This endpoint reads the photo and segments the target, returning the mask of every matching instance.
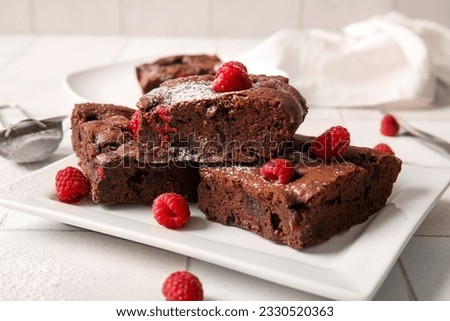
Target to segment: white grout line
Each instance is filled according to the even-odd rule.
[[[213,33],[213,21],[214,5],[214,1],[208,1],[208,10],[207,23],[208,33],[207,31],[207,36],[210,37],[214,36]]]
[[[191,266],[191,258],[187,256],[186,259],[185,270],[188,271],[190,270]]]
[[[413,301],[418,301],[418,298],[416,293],[414,289],[411,281],[409,277],[405,267],[402,262],[400,258],[399,258],[397,262],[399,266],[401,272],[405,279],[409,299]]]
[[[125,33],[125,13],[124,15],[125,9],[124,0],[120,0],[118,5],[119,7],[119,14],[118,29],[119,35],[124,35]]]
[[[6,219],[8,215],[8,213],[4,214],[1,218],[0,216],[0,229],[2,225]]]
[[[296,24],[296,28],[299,29],[303,29],[304,21],[305,21],[304,17],[305,5],[304,0],[298,0],[297,15],[296,21],[297,20]]]
[[[123,36],[125,40],[123,41],[122,45],[118,50],[117,52],[113,57],[111,61],[111,63],[115,63],[121,60],[121,57],[124,51],[128,46],[131,41],[131,37],[129,36]]]
[[[339,115],[340,121],[341,121],[343,126],[347,126],[347,122],[346,124],[347,121],[343,115],[342,110],[342,108],[341,107],[337,107],[337,110]]]
[[[35,7],[34,0],[28,0],[28,7],[30,27],[30,33],[35,34],[36,32],[36,12]]]

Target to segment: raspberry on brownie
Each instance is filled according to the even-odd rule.
[[[141,89],[144,94],[157,87],[163,82],[170,79],[195,75],[211,74],[215,74],[216,67],[222,62],[216,55],[204,55],[178,55],[161,58],[153,62],[140,65],[136,67],[136,73]]]
[[[295,88],[288,84],[288,79],[280,76],[248,75],[252,83],[251,88],[228,92],[216,92],[212,87],[214,77],[210,75],[202,75],[169,80],[142,97],[138,103],[141,113],[137,141],[151,149],[161,149],[163,153],[176,153],[184,155],[187,160],[206,164],[250,163],[271,157],[288,142],[292,141],[292,136],[304,119],[307,112],[306,101]]]
[[[373,149],[383,153],[386,153],[395,156],[395,153],[390,146],[384,143],[379,143],[373,147]]]
[[[200,170],[201,183],[198,188],[198,206],[205,214],[208,220],[242,228],[248,230],[274,242],[284,244],[296,249],[304,248],[324,241],[339,233],[365,221],[385,205],[401,168],[401,161],[396,157],[367,148],[350,146],[346,152],[342,161],[335,160],[326,162],[318,158],[310,158],[307,153],[314,138],[295,135],[295,152],[290,156],[295,166],[295,176],[286,184],[273,183],[262,176],[258,167],[235,166],[229,167],[205,167]]]
[[[320,135],[315,139],[311,143],[311,151],[318,157],[323,160],[328,161],[334,159],[332,158],[342,159],[349,146],[350,142],[350,135],[346,128],[339,126],[333,126]]]
[[[212,84],[213,89],[218,92],[225,92],[243,90],[248,89],[252,87],[252,82],[248,75],[248,72],[246,66],[239,62],[235,61],[230,61],[223,64],[218,70],[214,78],[215,78]]]
[[[293,164],[288,160],[281,158],[276,158],[270,160],[260,168],[260,174],[265,178],[271,182],[286,184],[290,182],[295,173],[295,169]]]

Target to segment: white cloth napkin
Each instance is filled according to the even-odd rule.
[[[320,30],[284,30],[276,33],[240,57],[241,61],[248,64],[264,64],[286,71],[292,85],[299,89],[306,98],[310,106],[341,106],[345,107],[372,106],[417,108],[429,106],[433,101],[438,80],[450,86],[450,30],[433,22],[421,20],[413,20],[395,12],[383,15],[374,17],[366,21],[350,24],[339,33]]]

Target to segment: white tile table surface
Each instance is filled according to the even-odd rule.
[[[166,276],[175,270],[187,269],[198,275],[204,284],[207,300],[319,300],[323,298],[275,284],[178,254],[85,230],[0,207],[0,300],[163,300],[159,289]],[[165,55],[175,53],[216,52],[224,57],[234,57],[261,41],[256,38],[156,38],[117,36],[58,36],[0,35],[0,103],[14,102],[20,104],[32,117],[39,118],[70,113],[75,101],[63,87],[63,76],[72,71],[149,55]],[[450,191],[447,190],[411,239],[376,295],[374,300],[450,300]],[[351,131],[354,144],[370,146],[382,141],[389,143],[405,161],[439,169],[450,172],[450,159],[409,137],[387,138],[377,134],[381,113],[371,110],[311,109],[307,119],[299,131],[306,134],[317,134],[332,125],[343,124]],[[401,115],[415,125],[448,139],[450,135],[450,103],[444,102],[441,107],[423,111],[401,111]],[[69,135],[66,135],[58,151],[48,160],[38,164],[18,165],[0,157],[0,184],[8,183],[51,162],[71,154]]]

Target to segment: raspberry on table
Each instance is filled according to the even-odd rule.
[[[248,89],[252,87],[252,82],[248,75],[246,66],[239,62],[234,61],[230,61],[223,64],[217,71],[212,86],[213,89],[218,92],[223,92],[238,91]]]
[[[186,199],[182,196],[176,193],[165,193],[158,196],[153,202],[152,206],[152,210],[154,217],[159,224],[167,228],[172,229],[178,229],[185,225],[188,221],[191,215],[188,203]]]
[[[260,174],[266,179],[271,182],[276,183],[286,184],[290,182],[295,173],[295,169],[293,164],[288,160],[281,158],[277,158],[270,160],[260,168]]]
[[[70,166],[58,171],[57,173],[55,182],[57,195],[59,200],[66,203],[76,203],[89,194],[89,182],[81,171],[77,168]]]
[[[373,149],[378,151],[384,153],[394,156],[395,156],[395,154],[391,147],[388,145],[384,143],[380,143],[373,147]]]
[[[326,131],[311,142],[311,151],[319,158],[327,161],[334,159],[332,158],[342,159],[346,152],[350,144],[350,134],[347,129],[341,126],[333,126]]]
[[[130,120],[130,122],[129,126],[135,137],[137,135],[138,129],[139,124],[140,110],[136,110],[133,114]]]
[[[382,118],[380,130],[381,134],[385,135],[386,136],[397,136],[399,132],[400,128],[400,126],[398,122],[395,117],[389,114],[387,114]]]
[[[196,276],[191,273],[187,271],[178,271],[169,275],[163,284],[162,288],[162,292],[167,301],[203,301],[203,289],[202,285],[200,281]]]

